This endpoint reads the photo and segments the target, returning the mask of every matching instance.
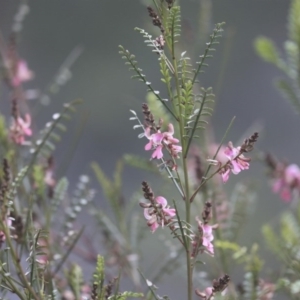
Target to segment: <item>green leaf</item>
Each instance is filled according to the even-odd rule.
[[[280,58],[277,50],[272,40],[268,38],[262,36],[255,39],[254,46],[257,53],[262,59],[266,61],[274,64],[277,65]]]
[[[104,284],[105,274],[105,268],[104,257],[103,257],[100,255],[98,255],[97,258],[96,269],[93,276],[95,285],[96,284],[99,285],[101,291]]]
[[[142,170],[149,171],[156,173],[159,173],[158,169],[150,160],[136,155],[128,154],[124,154],[123,159],[126,164],[132,167],[134,167]]]
[[[82,270],[80,266],[74,263],[68,271],[66,275],[69,285],[74,294],[76,299],[79,299],[80,297],[81,292],[81,287],[83,283],[83,277]]]
[[[299,48],[300,44],[300,1],[298,0],[292,0],[291,3],[289,15],[288,19],[288,23],[289,39],[295,42],[298,46]]]
[[[122,55],[122,59],[125,59],[127,64],[130,66],[130,70],[133,70],[136,74],[135,78],[137,78],[147,86],[148,90],[152,92],[155,95],[156,99],[160,101],[174,118],[177,120],[177,118],[170,108],[169,108],[165,102],[160,96],[158,92],[152,87],[151,82],[150,82],[146,80],[146,76],[142,73],[142,69],[138,68],[137,65],[137,61],[136,61],[134,56],[130,54],[130,52],[123,47],[124,46],[119,45],[119,49],[120,49],[119,53]]]
[[[217,39],[221,37],[221,34],[223,30],[222,27],[226,24],[224,23],[225,22],[216,24],[212,34],[210,35],[210,39],[208,43],[206,44],[207,46],[205,50],[203,55],[200,56],[200,61],[196,63],[199,65],[195,71],[194,76],[192,80],[193,85],[194,84],[199,73],[202,72],[202,68],[206,66],[205,62],[208,58],[212,58],[212,52],[216,50],[213,47],[213,45],[218,44]]]
[[[137,293],[126,291],[120,294],[121,295],[114,296],[107,298],[110,300],[125,300],[129,298],[129,297],[134,298],[140,298],[144,297],[144,294],[142,293]]]
[[[173,48],[175,43],[178,41],[178,37],[180,37],[181,29],[181,17],[180,6],[174,6],[170,9],[167,21],[168,32],[167,33],[167,38],[169,43],[172,47]]]
[[[289,101],[293,108],[294,107],[296,109],[297,113],[300,113],[300,103],[299,99],[297,95],[293,89],[288,82],[282,79],[278,80],[277,79],[276,85],[279,90],[285,98]]]

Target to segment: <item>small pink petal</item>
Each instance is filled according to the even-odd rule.
[[[159,225],[157,222],[155,222],[150,226],[152,233],[153,233],[158,229]]]
[[[148,141],[150,142],[145,145],[145,150],[147,151],[152,149],[152,141]]]
[[[223,173],[221,174],[223,182],[224,183],[226,183],[228,181],[230,172],[230,169],[227,170]]]
[[[162,147],[164,146],[160,145],[154,150],[154,151],[152,155],[152,159],[153,158],[161,159],[163,156]]]
[[[164,213],[171,217],[174,217],[176,214],[176,210],[174,208],[170,208],[166,209],[168,208],[164,208],[162,209]]]
[[[163,208],[167,206],[167,204],[168,204],[166,199],[165,198],[161,196],[157,196],[155,199],[155,201],[159,204],[161,204]]]
[[[242,169],[240,164],[234,160],[232,160],[231,163],[233,167],[232,172],[233,174],[237,174],[241,172]]]
[[[154,144],[161,144],[162,141],[164,137],[163,133],[156,133],[152,135],[152,140]]]

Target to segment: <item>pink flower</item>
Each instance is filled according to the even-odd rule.
[[[174,208],[170,208],[168,205],[167,201],[164,197],[160,196],[159,196],[154,199],[157,204],[156,203],[155,208],[152,204],[146,205],[149,207],[144,208],[144,216],[147,221],[147,225],[152,229],[150,230],[154,233],[156,231],[159,226],[164,226],[165,221],[169,221],[170,219],[176,215],[176,211]]]
[[[259,288],[258,299],[261,300],[269,300],[273,299],[274,295],[274,292],[276,288],[275,284],[269,283],[262,280],[260,280],[259,283]]]
[[[241,153],[241,147],[237,147],[235,148],[231,142],[229,142],[227,147],[225,148],[224,153],[229,160],[222,170],[220,172],[224,183],[228,181],[230,173],[230,171],[234,174],[238,174],[243,170],[249,169],[249,166],[250,158],[245,157],[243,154],[239,154]]]
[[[31,80],[33,77],[33,72],[28,68],[27,63],[25,60],[19,60],[17,63],[15,72],[11,82],[14,87],[20,86],[22,82],[25,82]]]
[[[151,134],[150,133],[150,129],[148,126],[145,131],[145,135],[149,140],[149,144],[148,142],[145,146],[145,149],[146,151],[154,149],[154,151],[151,157],[154,158],[161,159],[163,156],[162,150],[163,146],[162,142],[164,138],[164,134],[159,131],[157,133]]]
[[[31,123],[31,118],[29,114],[25,114],[25,119],[23,119],[20,117],[14,118],[12,124],[10,128],[10,136],[15,143],[18,144],[23,145],[25,141],[25,137],[27,136],[31,136],[32,135],[32,131],[30,127]]]
[[[291,200],[292,196],[292,191],[297,189],[300,190],[300,170],[299,168],[296,164],[292,164],[285,167],[283,167],[285,168],[278,173],[280,173],[280,177],[275,180],[273,184],[273,191],[277,193],[280,193],[281,198],[285,201],[288,202]]]
[[[182,152],[182,147],[178,145],[174,145],[179,143],[179,140],[173,137],[174,133],[174,128],[172,124],[168,124],[168,131],[166,132],[157,131],[156,133],[150,134],[150,129],[148,126],[145,130],[145,135],[149,140],[149,141],[145,146],[145,151],[154,150],[151,157],[154,158],[161,159],[163,156],[162,148],[167,147],[172,157],[177,158],[178,158],[178,153]]]
[[[212,256],[214,256],[214,247],[212,243],[214,237],[212,233],[214,228],[215,229],[218,225],[217,224],[212,226],[207,224],[202,223],[197,217],[196,219],[198,223],[198,227],[199,235],[195,235],[192,242],[193,248],[192,255],[191,255],[193,258],[196,257],[200,250],[201,253],[205,252],[211,255]]]
[[[203,233],[202,240],[202,244],[206,249],[206,250],[209,254],[214,255],[214,248],[212,243],[211,242],[213,241],[214,237],[212,233],[212,226],[211,226],[207,224],[203,224],[199,226],[203,227],[202,228]]]
[[[208,287],[202,292],[197,289],[196,288],[196,293],[200,298],[205,300],[209,299],[212,300],[214,299],[213,294],[214,296],[214,288],[212,287]]]
[[[53,170],[47,169],[45,172],[44,181],[46,184],[48,186],[52,188],[55,187],[56,181],[53,176],[54,174]]]

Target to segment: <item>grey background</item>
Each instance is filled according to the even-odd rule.
[[[84,99],[84,104],[79,109],[81,113],[89,112],[89,120],[68,172],[71,179],[76,180],[81,173],[90,173],[89,163],[93,160],[97,161],[110,175],[113,171],[115,162],[123,153],[128,152],[148,156],[143,150],[144,141],[138,140],[129,120],[129,108],[140,112],[140,106],[145,100],[145,88],[141,83],[129,79],[131,75],[118,54],[118,45],[121,44],[134,53],[148,78],[158,90],[164,91],[157,67],[153,67],[153,63],[156,58],[144,44],[141,35],[132,29],[136,26],[149,29],[149,21],[145,7],[139,0],[38,0],[29,2],[31,11],[24,23],[19,50],[20,56],[24,58],[35,73],[35,79],[25,85],[26,87],[44,89],[53,78],[61,64],[74,47],[80,45],[85,49],[72,68],[73,78],[52,98],[51,105],[38,110],[36,128],[41,127],[55,112],[59,111],[62,103],[78,98]],[[262,150],[268,150],[280,157],[284,157],[292,162],[299,163],[299,131],[300,119],[286,103],[272,85],[272,80],[281,75],[275,68],[262,62],[255,54],[253,48],[253,39],[259,35],[264,35],[273,39],[281,50],[286,37],[287,14],[290,1],[286,0],[222,0],[212,2],[211,30],[214,23],[226,21],[225,32],[215,57],[206,73],[201,79],[204,86],[211,86],[217,89],[217,107],[213,120],[217,141],[221,138],[233,115],[237,117],[228,138],[234,141],[245,138],[244,133],[252,125],[258,123],[263,125],[263,133],[258,146]],[[247,174],[242,174],[243,178],[253,178],[256,184],[259,195],[257,209],[243,237],[243,241],[247,244],[261,237],[257,226],[275,217],[285,206],[278,197],[273,195],[264,174],[264,167],[254,163]],[[199,40],[195,34],[198,25],[199,5],[200,1],[186,0],[181,1],[184,21],[192,36],[184,36],[189,47],[197,45]],[[4,36],[8,37],[19,1],[12,0],[8,1],[0,0],[0,27]],[[140,173],[127,167],[125,179],[125,194],[131,194],[139,185],[141,180]],[[2,85],[1,110],[5,113],[9,112],[7,92]],[[162,293],[172,291],[178,296],[178,291],[169,280]],[[70,139],[68,134],[60,147],[61,151],[57,156],[59,160]],[[232,178],[228,186],[229,192],[236,179]],[[224,52],[229,50],[226,58],[224,67]],[[220,79],[221,69],[223,74]]]

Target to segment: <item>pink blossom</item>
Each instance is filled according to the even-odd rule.
[[[300,170],[299,168],[296,164],[292,164],[287,166],[280,172],[280,177],[275,180],[273,184],[273,191],[277,193],[280,193],[281,198],[285,201],[288,202],[291,200],[292,196],[291,191],[295,190],[296,189],[300,190]]]
[[[262,280],[260,280],[259,284],[259,288],[258,299],[261,300],[269,300],[273,299],[274,295],[274,292],[276,288],[275,284],[269,283]]]
[[[31,123],[31,117],[29,114],[25,114],[25,119],[23,119],[20,117],[14,118],[12,124],[10,128],[10,136],[15,143],[18,144],[23,145],[25,141],[25,137],[27,136],[31,136],[32,135],[32,131],[30,127]]]
[[[144,217],[146,218],[148,226],[150,227],[152,232],[154,233],[160,225],[161,226],[163,227],[166,220],[168,220],[176,215],[176,211],[174,208],[170,208],[168,205],[167,201],[164,197],[160,196],[159,196],[155,198],[155,202],[157,203],[154,208],[150,203],[149,207],[145,208],[144,209]]]
[[[199,235],[195,235],[192,242],[193,248],[192,255],[190,256],[195,257],[196,257],[200,250],[201,253],[205,252],[211,255],[212,256],[214,256],[214,247],[212,243],[214,237],[212,233],[213,231],[218,225],[216,224],[212,226],[201,222],[197,217],[196,219],[198,223],[198,227]]]
[[[230,173],[230,171],[234,174],[238,174],[243,170],[249,169],[249,166],[250,158],[245,157],[243,154],[239,154],[241,153],[241,147],[233,147],[233,143],[229,142],[227,147],[225,148],[224,153],[228,159],[229,160],[222,170],[220,172],[224,183],[228,181]]]
[[[214,255],[214,247],[212,243],[211,242],[213,241],[214,237],[212,233],[212,226],[211,226],[207,224],[203,224],[199,225],[202,227],[203,234],[202,239],[202,244],[206,249],[206,250],[209,254]]]
[[[157,229],[158,229],[159,225],[156,214],[155,213],[153,209],[149,208],[145,208],[144,211],[144,217],[146,218],[147,222],[147,224],[150,228],[153,234]]]
[[[20,86],[19,85],[23,82],[25,82],[31,80],[33,77],[33,72],[28,68],[27,63],[25,60],[19,60],[17,63],[15,72],[11,82],[14,87]]]
[[[200,298],[205,300],[209,299],[212,300],[214,299],[213,294],[214,296],[214,288],[212,287],[207,287],[202,293],[200,290],[196,289],[196,293]]]
[[[161,131],[157,131],[156,133],[150,134],[150,129],[149,127],[145,129],[145,135],[149,140],[149,141],[145,146],[145,151],[154,150],[151,157],[154,158],[160,159],[164,156],[162,151],[164,147],[167,147],[172,157],[177,158],[178,158],[178,153],[182,152],[182,147],[178,145],[174,145],[179,143],[179,140],[173,137],[174,133],[174,128],[172,124],[168,124],[168,131],[162,133]]]
[[[52,188],[55,187],[56,181],[53,176],[54,174],[53,170],[47,169],[45,172],[44,181],[46,184],[48,186]]]
[[[145,131],[145,135],[149,140],[149,144],[148,142],[145,146],[145,149],[146,151],[154,149],[154,152],[153,152],[151,157],[154,158],[161,159],[163,156],[162,150],[163,146],[162,142],[164,137],[164,134],[159,131],[157,133],[151,134],[150,133],[150,129],[148,126]]]

